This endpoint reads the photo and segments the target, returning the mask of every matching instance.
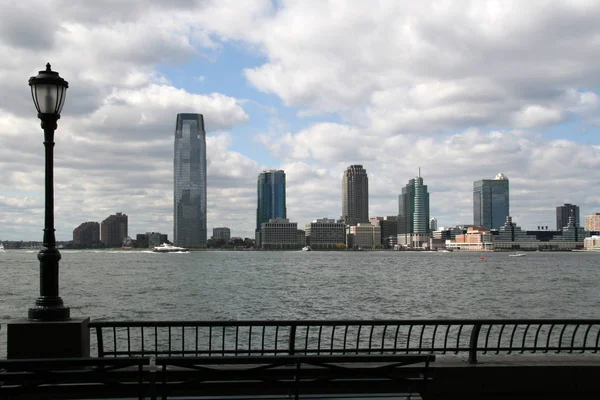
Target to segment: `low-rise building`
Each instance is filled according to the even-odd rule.
[[[333,219],[324,218],[313,220],[310,224],[306,224],[305,237],[306,235],[306,244],[310,245],[312,249],[336,248],[345,247],[346,239],[346,227],[344,223],[340,221],[337,222]]]
[[[301,243],[299,243],[298,234],[297,223],[288,221],[290,219],[282,218],[275,218],[261,224],[261,247],[265,249],[289,249],[302,247]]]
[[[222,240],[226,243],[228,243],[231,237],[231,233],[230,228],[226,227],[215,227],[214,229],[213,227],[213,232],[212,239],[215,240]]]
[[[429,247],[430,239],[430,233],[406,233],[402,234],[397,234],[397,245],[400,247],[421,249]]]
[[[469,227],[465,234],[457,234],[454,240],[450,239],[446,240],[446,248],[451,249],[459,250],[482,251],[489,251],[494,250],[494,240],[493,236],[489,230],[482,227]]]
[[[588,236],[583,228],[575,226],[574,218],[570,217],[567,225],[560,230],[552,231],[548,230],[524,231],[512,221],[512,217],[508,216],[504,225],[499,230],[498,234],[494,240],[494,248],[497,250],[560,250],[565,251],[570,250],[583,249],[585,236]]]
[[[381,226],[374,226],[369,223],[359,223],[349,227],[347,233],[351,236],[350,241],[347,245],[348,247],[365,248],[371,248],[375,245],[381,245]]]
[[[164,243],[168,243],[168,234],[163,234],[159,232],[147,232],[144,234],[136,234],[136,247],[141,248],[151,248],[156,247]]]
[[[600,251],[600,236],[596,235],[591,235],[593,236],[584,239],[584,250],[589,251]]]

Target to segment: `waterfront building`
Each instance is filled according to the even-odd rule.
[[[350,165],[344,172],[342,180],[342,214],[341,219],[348,225],[354,225],[358,223],[369,222],[369,210],[368,203],[369,199],[368,190],[368,178],[366,170],[360,165]]]
[[[523,231],[516,223],[512,222],[512,218],[508,216],[504,225],[499,229],[498,234],[494,239],[494,249],[499,250],[574,250],[583,248],[586,235],[584,228],[575,226],[574,217],[571,217],[567,225],[560,230],[550,231],[545,229],[534,231]]]
[[[147,243],[148,243],[147,247],[151,248],[159,246],[164,243],[168,243],[168,236],[167,234],[163,234],[159,232],[146,232],[147,239]]]
[[[207,238],[207,178],[206,155],[206,136],[202,114],[188,113],[177,114],[174,143],[174,243],[178,246],[184,246],[205,245]]]
[[[302,247],[301,243],[299,243],[298,235],[297,223],[291,222],[286,218],[272,218],[261,224],[261,247],[267,249],[289,249]]]
[[[586,216],[585,221],[585,231],[591,232],[595,232],[600,231],[600,213],[594,213],[594,214]]]
[[[228,243],[231,237],[231,233],[230,228],[226,227],[215,227],[217,228],[213,228],[213,232],[212,239],[215,240],[222,240],[226,243]]]
[[[299,245],[300,246],[304,247],[306,244],[306,234],[305,230],[299,229],[297,231],[297,242]]]
[[[345,223],[338,221],[337,222],[333,219],[323,218],[314,220],[310,224],[306,224],[305,230],[306,240],[306,244],[310,245],[312,249],[327,248],[336,248],[345,247],[346,237],[346,227]]]
[[[262,243],[261,237],[262,225],[268,222],[272,219],[280,218],[287,219],[286,198],[286,176],[284,170],[266,170],[258,175],[257,182],[257,210],[255,238],[257,247],[260,247]]]
[[[431,232],[436,231],[438,227],[438,223],[437,218],[433,217],[432,216],[429,220],[429,232]]]
[[[348,227],[347,232],[348,236],[347,241],[347,246],[350,248],[371,248],[375,245],[381,244],[381,226],[374,226],[369,223],[360,223]]]
[[[76,246],[89,246],[98,245],[100,242],[100,224],[97,222],[89,221],[81,224],[73,230],[73,244]]]
[[[474,182],[473,197],[473,212],[474,226],[480,226],[486,229],[498,229],[504,224],[509,213],[509,179],[503,174],[499,172],[493,180],[487,179]]]
[[[414,246],[420,247],[424,241],[428,243],[428,236],[430,232],[429,222],[430,218],[429,195],[427,185],[424,186],[419,167],[418,177],[410,179],[407,185],[402,189],[402,193],[399,197],[398,228],[398,244],[411,247]]]
[[[575,226],[580,226],[580,221],[579,206],[572,204],[567,203],[563,205],[556,207],[556,230],[562,230],[563,227],[567,226],[569,219],[569,217],[574,216],[574,222]]]
[[[149,246],[148,235],[146,234],[137,234],[135,244],[137,248],[148,248]]]
[[[121,246],[124,240],[128,235],[128,216],[118,211],[115,215],[111,215],[101,222],[101,242],[106,246]]]
[[[445,244],[446,248],[458,250],[479,251],[483,251],[494,250],[494,238],[490,230],[480,227],[469,227],[465,233],[456,235],[454,240],[446,240]]]
[[[591,237],[588,237],[584,239],[584,250],[589,251],[596,251],[600,252],[600,236],[596,235],[592,235]]]
[[[397,216],[386,216],[382,217],[371,217],[370,221],[373,226],[381,226],[381,243],[386,247],[390,247],[389,243],[395,243],[391,245],[392,249],[397,242],[397,236],[398,220]]]

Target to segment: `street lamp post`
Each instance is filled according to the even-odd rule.
[[[51,70],[49,62],[45,71],[39,71],[38,75],[29,79],[33,101],[38,112],[38,117],[41,121],[41,126],[44,131],[45,161],[45,219],[43,241],[43,249],[37,254],[40,261],[40,295],[35,302],[35,306],[29,309],[28,316],[30,320],[49,321],[64,321],[70,319],[70,309],[64,306],[63,301],[59,295],[59,261],[61,256],[56,246],[54,223],[54,195],[53,162],[54,134],[66,96],[68,82],[61,78],[57,72]]]

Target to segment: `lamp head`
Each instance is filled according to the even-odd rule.
[[[51,70],[51,64],[47,63],[45,71],[39,71],[38,75],[29,79],[33,101],[36,108],[39,114],[53,115],[59,118],[65,101],[68,82],[61,78],[57,72]]]

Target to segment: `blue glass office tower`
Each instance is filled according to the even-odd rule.
[[[408,184],[402,189],[402,193],[399,197],[398,230],[398,235],[405,235],[404,242],[408,243],[412,234],[426,234],[430,231],[429,227],[430,213],[428,186],[423,184],[423,179],[420,174],[420,167],[418,177],[409,180]]]
[[[499,229],[504,225],[509,214],[509,180],[504,174],[500,173],[494,179],[482,180],[474,182],[473,199],[473,207],[474,225],[483,227],[486,229]]]
[[[181,246],[200,245],[205,245],[207,238],[207,200],[206,145],[206,135],[204,127],[203,115],[199,114],[186,113],[177,115],[175,135],[174,166],[174,243]]]
[[[256,237],[256,245],[259,246],[261,242],[260,236],[261,228],[261,224],[267,222],[272,218],[287,218],[286,213],[286,185],[285,172],[282,170],[266,170],[259,174],[257,180],[257,200]]]

